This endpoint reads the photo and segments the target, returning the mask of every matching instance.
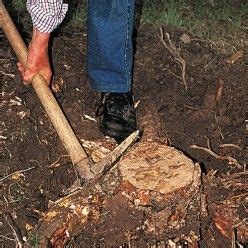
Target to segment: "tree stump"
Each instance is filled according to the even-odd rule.
[[[64,247],[67,242],[73,237],[77,235],[87,228],[90,228],[91,232],[94,237],[101,237],[105,238],[115,235],[121,243],[124,241],[128,234],[129,239],[141,232],[148,237],[160,237],[177,234],[189,224],[188,220],[191,211],[190,224],[198,222],[196,217],[199,210],[199,189],[201,180],[201,172],[199,166],[195,164],[181,152],[172,147],[154,141],[148,142],[149,141],[136,144],[126,153],[110,172],[93,187],[84,188],[77,192],[61,199],[54,203],[39,223],[32,233],[39,237],[40,247]],[[196,242],[198,237],[190,232],[192,243]],[[104,156],[103,151],[97,151],[97,159],[100,159],[99,153]],[[196,233],[199,227],[195,225],[195,230],[191,229]],[[30,246],[27,242],[25,248]]]

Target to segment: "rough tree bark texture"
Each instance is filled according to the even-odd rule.
[[[160,143],[154,142],[142,142],[137,144],[128,152],[123,157],[106,177],[102,179],[96,187],[84,189],[69,196],[62,198],[53,205],[41,220],[33,232],[41,238],[40,247],[63,247],[72,237],[77,235],[89,226],[94,230],[98,229],[98,235],[115,235],[123,238],[128,232],[132,237],[139,232],[143,232],[148,236],[155,236],[159,237],[173,231],[177,233],[187,225],[187,216],[191,208],[195,217],[198,211],[199,191],[201,174],[199,166],[195,164],[182,153],[173,148]],[[110,228],[106,230],[104,227],[108,222],[114,226],[118,225],[118,222],[122,223],[120,228]],[[137,217],[134,223],[133,217],[131,213]],[[196,236],[192,242],[196,242],[198,237]],[[195,221],[191,218],[191,224]],[[25,247],[30,247],[27,243]],[[98,159],[100,154],[98,150]]]

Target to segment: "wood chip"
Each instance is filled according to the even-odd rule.
[[[91,121],[97,122],[98,121],[94,118],[86,114],[82,115],[87,119]]]
[[[226,62],[230,64],[234,64],[236,62],[241,58],[242,58],[244,54],[243,55],[243,51],[237,51],[237,52],[227,59]]]
[[[218,89],[216,93],[215,98],[216,102],[218,102],[222,99],[224,92],[224,83],[223,79],[220,79],[218,83],[219,85]]]

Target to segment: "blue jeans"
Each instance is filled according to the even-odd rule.
[[[124,93],[130,91],[132,78],[133,56],[133,50],[132,37],[134,13],[134,0],[88,0],[88,33],[87,72],[93,89],[100,92],[115,92]]]

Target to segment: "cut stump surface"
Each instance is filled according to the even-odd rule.
[[[196,173],[199,177],[199,171],[192,161],[181,152],[172,147],[163,145],[156,142],[145,142],[137,145],[120,161],[119,168],[123,180],[129,181],[135,187],[138,189],[143,190],[155,191],[162,194],[171,194],[176,191],[184,189],[185,187],[189,187],[194,181]]]

